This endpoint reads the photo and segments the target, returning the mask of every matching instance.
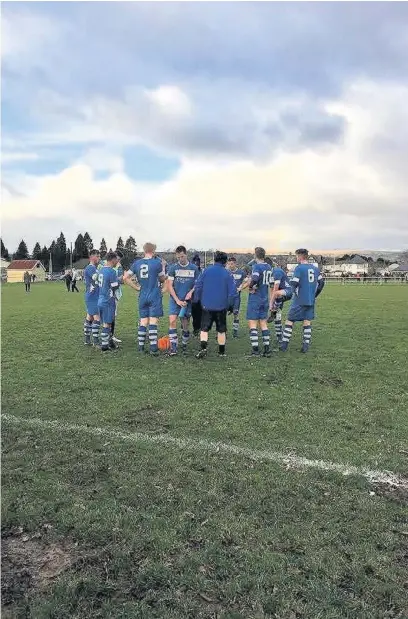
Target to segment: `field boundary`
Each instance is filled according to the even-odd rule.
[[[268,461],[284,465],[286,467],[295,469],[314,469],[326,472],[335,472],[344,476],[352,476],[363,477],[371,483],[380,483],[401,488],[408,488],[408,479],[389,471],[372,470],[368,468],[322,460],[313,460],[291,453],[252,449],[228,443],[185,437],[177,437],[166,434],[153,434],[134,432],[125,432],[113,429],[100,427],[66,423],[38,418],[25,418],[3,413],[1,416],[1,420],[12,425],[18,425],[30,428],[37,428],[59,432],[63,434],[80,434],[106,438],[123,442],[160,444],[174,447],[182,450],[229,454],[242,457],[256,462]]]

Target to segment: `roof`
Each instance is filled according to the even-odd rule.
[[[399,265],[399,267],[395,269],[394,268],[394,272],[408,272],[408,263],[404,263],[404,264]]]
[[[11,270],[32,270],[37,266],[43,266],[40,261],[36,260],[13,260],[6,269]]]

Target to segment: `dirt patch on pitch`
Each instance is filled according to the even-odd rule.
[[[401,504],[408,506],[408,487],[401,487],[391,486],[387,484],[378,483],[374,485],[376,494]]]
[[[318,384],[337,388],[343,385],[343,380],[340,378],[335,377],[331,376],[313,376],[313,381]]]
[[[125,412],[122,419],[128,429],[143,432],[155,432],[166,433],[171,427],[166,412],[162,410],[156,409],[148,405],[138,410],[130,411]]]
[[[2,538],[2,605],[6,607],[16,602],[34,590],[44,590],[61,574],[72,566],[77,558],[77,552],[74,544],[50,542],[41,539],[41,534],[27,535],[18,531],[17,533],[8,532]]]

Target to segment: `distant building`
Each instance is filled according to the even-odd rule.
[[[368,273],[369,269],[369,262],[360,256],[356,255],[344,261],[339,261],[334,264],[324,266],[324,272],[334,274],[339,274],[348,273],[354,275]]]
[[[45,281],[46,272],[45,268],[40,261],[36,260],[14,260],[7,266],[7,282],[12,283],[17,283],[15,282],[23,283],[24,274],[27,270],[30,275],[35,275],[35,282],[41,282]]]

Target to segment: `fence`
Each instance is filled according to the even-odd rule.
[[[374,276],[359,279],[352,277],[344,278],[325,276],[325,282],[335,283],[339,285],[374,285],[372,284],[381,285],[399,285],[408,284],[408,280],[406,276],[402,278],[386,278]]]

